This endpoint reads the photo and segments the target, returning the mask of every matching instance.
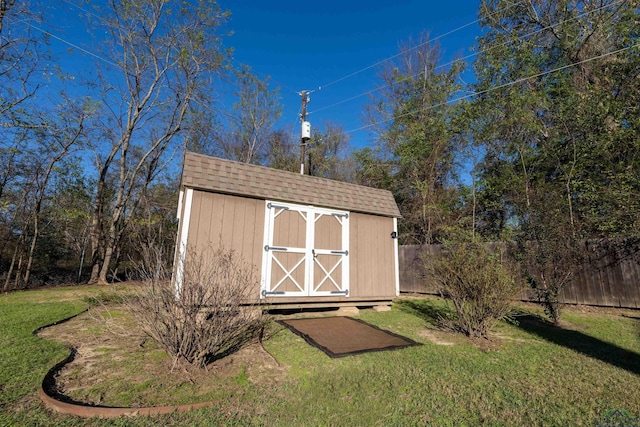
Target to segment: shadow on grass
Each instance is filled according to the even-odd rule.
[[[450,308],[438,301],[438,302],[431,300],[401,300],[395,303],[399,309],[416,316],[424,320],[434,326],[440,326],[442,319],[450,319],[454,315]]]
[[[638,338],[640,338],[640,316],[635,316],[627,315],[623,314],[622,316],[628,318],[636,320],[636,329]]]
[[[574,350],[592,358],[597,359],[609,364],[626,370],[636,375],[640,375],[640,355],[634,352],[590,336],[578,331],[563,328],[555,326],[535,315],[526,314],[517,316],[516,319],[519,327],[525,331],[536,335],[552,343]]]

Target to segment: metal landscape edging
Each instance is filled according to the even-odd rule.
[[[60,413],[73,415],[85,418],[97,417],[102,418],[113,418],[121,416],[154,415],[162,415],[176,412],[178,413],[212,406],[220,402],[213,401],[194,403],[145,407],[113,407],[96,405],[75,401],[69,397],[57,391],[55,376],[59,373],[62,368],[74,360],[77,350],[73,347],[67,346],[70,352],[68,356],[49,370],[42,381],[39,394],[40,398],[48,408]],[[64,319],[38,328],[33,331],[33,335],[46,328],[66,322],[88,311],[88,308],[79,313]]]

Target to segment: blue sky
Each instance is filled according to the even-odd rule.
[[[283,114],[278,126],[299,136],[300,90],[312,90],[308,119],[314,128],[322,129],[324,123],[331,121],[343,127],[350,135],[352,147],[359,148],[373,144],[372,135],[366,130],[354,131],[363,126],[363,106],[368,100],[368,96],[359,96],[375,88],[380,83],[377,77],[378,67],[362,70],[396,54],[400,44],[427,32],[439,42],[444,51],[444,62],[450,61],[457,56],[469,55],[480,30],[476,23],[479,1],[465,0],[431,1],[426,0],[366,1],[357,0],[351,1],[326,0],[315,4],[290,1],[236,0],[218,0],[221,7],[231,12],[231,18],[223,30],[234,32],[225,39],[225,46],[234,48],[234,62],[248,65],[261,77],[270,76],[274,86],[280,86],[280,91]],[[64,40],[51,37],[51,50],[65,72],[80,74],[80,70],[91,70],[96,60],[90,53],[97,52],[100,35],[85,33],[82,15],[89,9],[82,0],[62,0],[48,4],[48,20],[41,24],[43,29]],[[464,79],[473,79],[471,73],[467,73]],[[354,97],[350,102],[341,102]],[[79,48],[72,48],[69,43]]]
[[[367,95],[329,108],[325,108],[374,89],[379,82],[376,75],[380,68],[374,67],[340,81],[336,81],[396,54],[400,44],[412,38],[416,41],[422,33],[427,32],[434,38],[441,36],[438,40],[444,50],[444,62],[469,54],[480,31],[476,23],[448,35],[444,35],[477,19],[479,1],[461,0],[433,1],[398,0],[394,1],[345,1],[329,0],[311,3],[288,1],[220,0],[221,6],[232,12],[227,28],[235,33],[227,39],[227,45],[234,48],[234,60],[250,65],[260,76],[269,75],[275,84],[280,86],[281,99],[284,108],[281,125],[298,133],[298,116],[301,98],[295,93],[301,90],[312,90],[308,119],[314,127],[322,128],[322,124],[328,120],[341,125],[350,135],[353,148],[372,144],[372,137],[367,130],[353,131],[363,126],[362,118],[363,104],[367,102]]]

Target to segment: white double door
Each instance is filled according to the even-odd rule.
[[[267,201],[266,205],[264,249],[261,297],[288,296],[349,296],[349,212],[292,204]]]

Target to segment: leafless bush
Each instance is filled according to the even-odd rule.
[[[521,289],[520,283],[516,280],[515,267],[505,253],[505,249],[501,244],[491,248],[488,244],[466,242],[453,245],[446,245],[441,257],[431,261],[428,265],[438,283],[441,294],[453,304],[456,314],[454,318],[442,318],[441,322],[446,326],[470,336],[487,338],[489,332],[497,320],[505,318],[510,313],[512,300]]]
[[[202,256],[190,256],[183,262],[184,272],[179,286],[172,285],[162,270],[147,270],[145,283],[142,292],[128,304],[130,309],[146,334],[159,342],[164,349],[178,360],[182,359],[201,368],[213,361],[236,351],[254,339],[261,331],[266,321],[258,304],[258,280],[250,265],[241,261],[233,251],[219,249],[206,251]]]

